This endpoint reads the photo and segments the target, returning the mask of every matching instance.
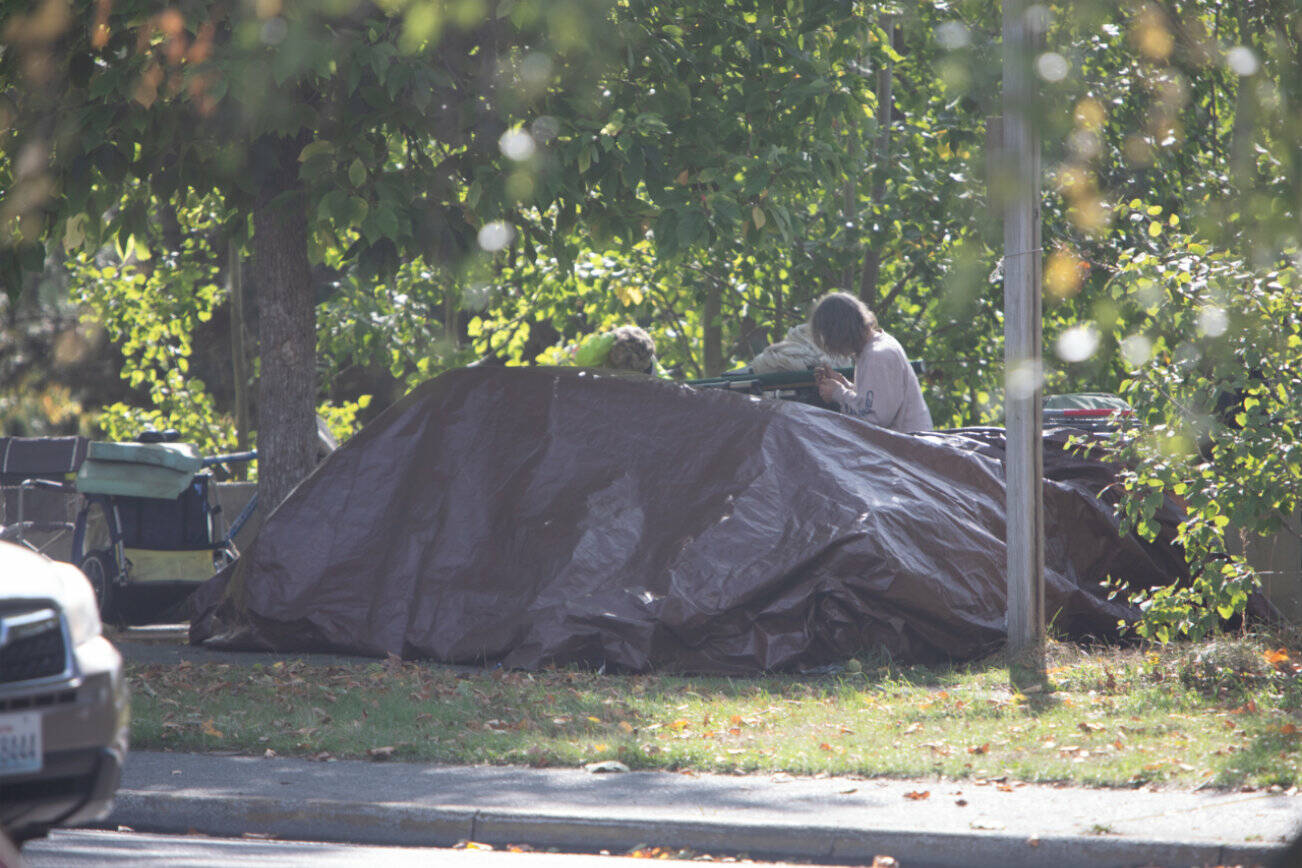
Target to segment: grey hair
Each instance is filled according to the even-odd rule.
[[[824,295],[817,301],[810,318],[811,331],[817,345],[830,355],[843,355],[855,357],[880,329],[875,315],[858,297],[842,292],[832,292]]]

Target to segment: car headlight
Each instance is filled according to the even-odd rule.
[[[80,645],[101,635],[102,627],[97,601],[92,587],[87,579],[75,568],[69,567],[62,577],[63,592],[59,601],[63,608],[74,647]]]

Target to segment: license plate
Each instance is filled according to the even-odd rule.
[[[42,724],[40,712],[21,712],[23,713],[0,714],[0,775],[24,774],[41,771],[43,762]]]

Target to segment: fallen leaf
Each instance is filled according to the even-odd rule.
[[[904,734],[911,734],[919,731],[922,727],[921,723],[915,722],[909,726],[904,730]]]
[[[928,799],[930,795],[930,791],[909,791],[904,793],[904,798],[908,800],[916,801]]]
[[[267,748],[264,753],[264,758],[274,758],[278,755],[275,750],[270,748]]]
[[[990,743],[988,742],[978,746],[971,746],[966,749],[968,753],[976,755],[987,754],[990,748]]]
[[[634,732],[634,728],[627,720],[621,720],[619,723],[619,729],[626,734],[631,734]]]
[[[385,746],[368,749],[367,755],[376,760],[381,760],[390,758],[395,751],[395,746]]]
[[[202,723],[201,728],[203,734],[217,738],[223,738],[223,732],[215,727],[213,719],[209,718]]]
[[[830,751],[833,749],[831,745],[825,742],[819,743],[819,748],[825,751]]]
[[[1083,721],[1079,723],[1077,728],[1084,732],[1088,733],[1100,731],[1106,728],[1102,725]]]
[[[491,851],[495,848],[491,845],[464,839],[459,841],[454,845],[453,849],[464,850],[474,850]]]

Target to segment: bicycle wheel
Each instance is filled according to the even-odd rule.
[[[95,593],[102,621],[110,621],[114,592],[114,580],[117,574],[117,565],[111,549],[98,549],[89,552],[82,558],[78,566],[89,581]]]

